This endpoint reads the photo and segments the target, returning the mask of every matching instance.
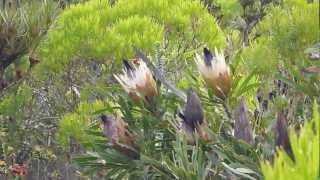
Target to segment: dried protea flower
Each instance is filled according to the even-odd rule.
[[[276,126],[276,146],[281,148],[286,151],[286,152],[293,161],[294,159],[294,157],[290,142],[288,134],[287,125],[287,120],[285,115],[284,112],[279,112],[278,114]]]
[[[205,124],[203,110],[201,105],[200,100],[196,93],[191,89],[189,89],[187,95],[187,101],[184,112],[179,114],[180,118],[183,120],[181,124],[181,128],[187,136],[189,144],[194,144],[194,140],[193,135],[196,131],[198,133],[199,137],[200,137],[206,140],[208,139],[208,137],[207,133],[203,129]]]
[[[123,72],[123,74],[115,75],[114,75],[116,79],[130,96],[135,100],[142,99],[149,101],[155,96],[157,95],[157,90],[156,83],[151,72],[143,60],[137,59],[134,61],[134,65],[130,64],[127,60],[123,60],[124,67]]]
[[[215,49],[215,53],[214,55],[206,48],[205,47],[203,51],[204,55],[202,56],[201,57],[198,53],[196,56],[196,64],[208,87],[213,89],[214,92],[219,98],[224,99],[227,97],[231,87],[231,83],[230,70],[228,66],[225,61],[225,59],[223,53],[219,53],[217,49]]]
[[[242,98],[240,102],[240,103],[236,109],[234,114],[235,120],[235,125],[234,136],[239,139],[241,139],[249,144],[253,144],[254,143],[253,140],[252,129],[248,119],[247,110],[245,102],[243,98]]]
[[[103,125],[103,133],[110,141],[113,147],[117,150],[135,159],[139,158],[139,154],[138,152],[139,148],[136,143],[136,136],[129,131],[127,123],[124,122],[123,119],[110,116],[102,115],[101,118]]]

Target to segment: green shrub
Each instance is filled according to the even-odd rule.
[[[319,4],[316,2],[308,4],[306,1],[299,1],[298,5],[293,5],[285,4],[286,8],[276,7],[272,8],[271,12],[264,20],[260,22],[258,27],[258,31],[264,32],[268,34],[270,38],[270,47],[279,51],[281,58],[293,61],[294,62],[300,61],[300,58],[302,58],[304,49],[316,43],[319,39],[319,15],[318,17]]]
[[[303,0],[297,0],[295,1],[285,1],[282,6],[274,6],[269,9],[269,13],[263,20],[259,22],[253,33],[251,35],[251,39],[255,39],[250,47],[244,49],[241,54],[242,57],[245,61],[244,65],[250,69],[257,68],[263,74],[267,75],[278,70],[279,65],[283,65],[293,63],[299,66],[302,66],[306,64],[306,57],[304,53],[304,50],[319,41],[319,18],[318,14],[319,6],[318,2],[308,3]]]
[[[167,48],[173,50],[179,44],[187,49],[191,49],[200,45],[205,44],[211,48],[221,48],[225,47],[225,39],[223,34],[213,18],[206,10],[199,1],[194,1],[190,0],[186,1],[180,0],[167,1],[163,0],[136,0],[138,1],[120,0],[113,6],[109,5],[107,0],[94,0],[87,3],[72,6],[62,14],[56,23],[54,28],[48,33],[48,39],[40,46],[40,55],[43,61],[36,71],[41,73],[45,69],[46,71],[61,72],[65,66],[72,60],[79,58],[84,59],[93,59],[108,63],[120,62],[121,58],[132,58],[134,54],[132,48],[132,44],[150,53],[154,48],[154,43],[169,40],[169,46],[174,48]]]
[[[32,98],[32,88],[25,84],[23,84],[17,89],[18,90],[0,100],[0,117],[1,115],[6,116],[19,117],[24,113],[23,110],[23,109]]]
[[[101,109],[103,106],[102,102],[98,101],[94,101],[96,102],[88,103],[80,103],[79,107],[78,108],[75,112],[65,114],[60,121],[59,125],[58,138],[59,143],[65,147],[70,144],[70,140],[73,139],[84,144],[89,143],[87,142],[91,139],[87,133],[84,132],[89,129],[89,125],[93,122],[89,119],[93,113],[99,109]]]

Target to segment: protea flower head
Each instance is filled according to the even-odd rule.
[[[133,134],[128,130],[128,126],[126,122],[124,122],[124,120],[120,118],[116,118],[112,116],[102,115],[101,118],[103,125],[103,134],[110,139],[112,143],[118,142],[123,143],[129,145],[133,145],[134,143],[135,138]]]
[[[215,49],[215,53],[213,55],[208,48],[204,48],[203,52],[203,56],[202,56],[198,54],[197,53],[195,61],[200,72],[204,79],[206,83],[207,87],[212,88],[217,97],[224,99],[227,97],[231,87],[231,83],[230,70],[227,64],[226,64],[224,56],[222,52],[219,53],[217,49]]]
[[[196,93],[191,89],[189,89],[187,95],[187,101],[184,112],[183,113],[179,113],[179,117],[183,120],[181,124],[181,128],[187,136],[189,144],[194,144],[194,140],[193,135],[196,131],[200,137],[206,140],[208,139],[208,134],[204,131],[203,127],[206,123],[204,121],[204,117],[203,110],[201,105],[200,100]]]
[[[119,141],[118,124],[114,117],[111,116],[101,115],[101,120],[103,124],[103,134],[112,142],[117,142]]]
[[[149,101],[150,100],[156,95],[157,95],[157,90],[156,83],[153,77],[151,72],[147,66],[142,60],[138,59],[134,61],[134,65],[130,64],[128,60],[123,60],[124,67],[123,72],[123,74],[115,75],[114,76],[128,94],[135,100],[137,100],[141,98]]]
[[[278,114],[276,126],[276,146],[280,148],[281,148],[286,151],[286,152],[292,160],[294,160],[294,156],[290,142],[288,134],[287,125],[287,119],[284,113],[285,112],[279,112]]]
[[[248,119],[247,110],[245,102],[243,98],[242,98],[240,102],[240,103],[236,109],[234,114],[235,120],[235,127],[234,136],[239,139],[241,139],[249,144],[253,144],[254,142],[253,140],[252,129]]]
[[[139,152],[139,148],[136,142],[136,136],[132,133],[129,131],[127,123],[125,123],[123,119],[112,117],[114,116],[101,115],[101,119],[103,126],[103,133],[110,141],[113,148],[126,155],[135,159],[138,159],[140,156],[138,150]]]

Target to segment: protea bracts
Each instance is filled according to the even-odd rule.
[[[198,133],[199,137],[205,140],[208,140],[208,136],[206,132],[204,131],[204,127],[206,124],[205,122],[203,110],[201,105],[200,100],[196,93],[191,89],[189,89],[187,95],[187,101],[184,112],[183,113],[179,113],[179,117],[183,120],[181,124],[181,129],[186,136],[187,134],[187,137],[188,143],[193,144],[195,143],[194,136],[194,132]]]
[[[248,143],[249,144],[253,144],[254,142],[252,133],[252,129],[248,119],[247,110],[245,102],[243,98],[242,98],[240,102],[240,103],[236,109],[234,114],[235,122],[234,135],[235,137],[244,141]]]
[[[136,135],[135,135],[129,131],[127,123],[124,122],[123,119],[110,116],[102,115],[101,118],[103,126],[103,133],[109,140],[113,148],[126,155],[135,159],[139,159],[139,148],[137,144],[136,143]]]
[[[278,114],[276,126],[276,146],[280,148],[281,148],[286,151],[286,152],[292,160],[294,160],[294,156],[290,142],[288,132],[287,123],[287,119],[284,113],[285,112],[279,112]]]
[[[156,83],[151,72],[143,60],[137,59],[134,62],[134,64],[130,64],[128,60],[123,60],[124,67],[123,72],[123,74],[115,75],[114,76],[128,94],[135,100],[143,99],[144,100],[149,101],[155,96],[158,94],[157,90]]]
[[[204,48],[203,52],[203,56],[202,56],[198,54],[197,53],[195,61],[200,72],[206,83],[207,87],[213,89],[215,95],[222,99],[226,99],[229,93],[231,86],[231,81],[230,70],[227,64],[226,65],[225,59],[223,53],[219,53],[217,49],[215,49],[215,53],[213,55],[208,48]]]

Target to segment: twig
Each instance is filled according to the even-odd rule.
[[[260,17],[257,17],[259,18],[253,20],[250,24],[248,24],[243,33],[243,37],[242,42],[245,46],[248,46],[249,42],[249,34],[250,34],[252,30],[259,21],[260,19]]]
[[[133,47],[137,55],[138,56],[145,62],[154,74],[154,75],[159,81],[176,95],[180,98],[185,102],[186,102],[186,94],[170,82],[166,80],[164,76],[161,73],[152,63],[144,53],[139,49],[135,47]]]
[[[225,101],[224,100],[222,104],[226,114],[227,114],[228,118],[231,119],[232,119],[232,115]]]

